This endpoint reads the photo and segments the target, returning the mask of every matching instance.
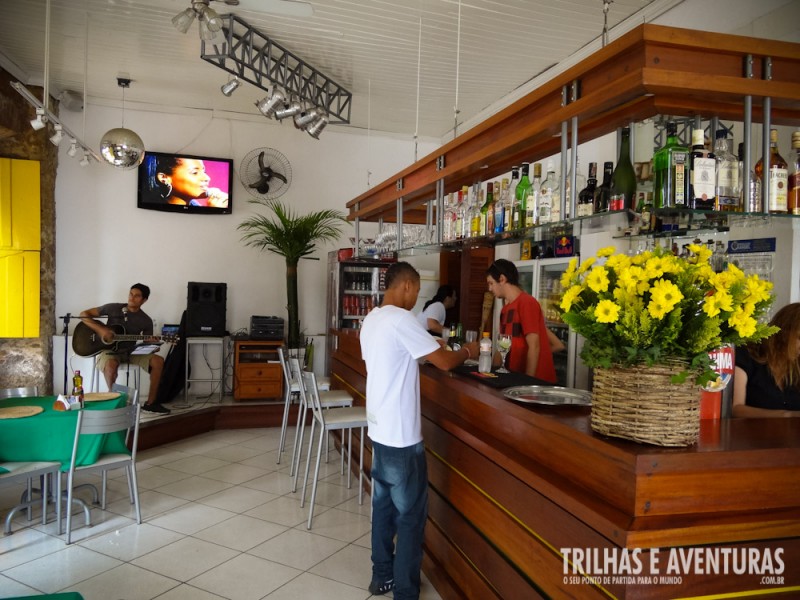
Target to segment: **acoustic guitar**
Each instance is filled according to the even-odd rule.
[[[120,325],[107,325],[113,332],[113,340],[108,343],[104,342],[101,336],[84,323],[80,322],[75,327],[72,343],[73,350],[78,356],[89,357],[106,350],[121,354],[128,353],[135,348],[137,342],[153,339],[168,342],[176,342],[179,338],[174,335],[138,335],[126,334],[124,326]]]

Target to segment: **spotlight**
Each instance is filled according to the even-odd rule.
[[[84,150],[84,153],[82,158],[79,162],[79,163],[81,167],[85,167],[89,165],[89,155],[88,151]]]
[[[241,83],[235,75],[234,77],[227,82],[221,86],[221,91],[226,97],[230,97],[235,90],[239,87]]]
[[[310,107],[294,117],[294,123],[296,128],[305,131],[309,125],[318,119],[322,111],[316,107]]]
[[[289,117],[292,117],[298,114],[302,111],[302,105],[297,101],[295,100],[290,103],[286,105],[281,109],[276,110],[274,114],[275,118],[279,121]]]
[[[30,121],[31,126],[35,130],[39,130],[45,127],[48,120],[46,116],[43,108],[36,108],[36,118]]]
[[[54,128],[55,132],[50,138],[51,143],[57,146],[60,144],[63,138],[63,132],[61,124],[55,124]]]
[[[172,23],[178,31],[185,34],[190,27],[196,16],[196,13],[193,7],[189,7],[172,18]]]
[[[70,147],[69,148],[67,152],[68,156],[70,157],[74,157],[77,153],[78,150],[77,141],[75,138],[72,138]]]
[[[212,9],[206,6],[199,9],[198,23],[199,29],[199,35],[202,40],[212,40],[222,28],[222,22],[218,14]]]
[[[256,102],[256,106],[263,115],[269,118],[273,118],[277,107],[285,102],[285,94],[279,88],[275,87],[270,95],[263,98],[260,101]]]
[[[307,127],[306,132],[312,137],[319,140],[319,136],[323,130],[329,122],[329,118],[327,113],[323,111],[320,111],[321,113],[317,120]]]

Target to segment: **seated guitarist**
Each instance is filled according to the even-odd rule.
[[[82,311],[79,315],[85,324],[99,335],[104,343],[112,343],[115,332],[104,324],[96,320],[96,317],[107,316],[107,325],[111,326],[122,325],[126,334],[139,335],[153,335],[153,320],[140,308],[150,296],[150,287],[137,282],[131,287],[127,303],[111,303]],[[99,354],[96,367],[102,370],[109,390],[116,381],[120,363],[128,362],[148,370],[150,377],[150,384],[147,404],[142,404],[142,409],[150,412],[167,414],[171,411],[157,402],[157,394],[164,363],[163,357],[157,354],[143,355],[132,355],[127,352],[108,350]]]

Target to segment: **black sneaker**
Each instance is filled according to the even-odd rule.
[[[146,411],[155,413],[166,414],[170,414],[170,410],[164,406],[160,404],[144,404],[141,408]]]
[[[391,579],[384,582],[380,582],[374,581],[369,584],[368,591],[373,595],[383,595],[390,591],[394,589],[395,585],[393,579]]]

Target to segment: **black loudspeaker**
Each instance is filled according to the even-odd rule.
[[[225,335],[226,325],[226,307],[227,283],[214,283],[188,282],[186,337],[206,336],[215,337],[221,337]]]

